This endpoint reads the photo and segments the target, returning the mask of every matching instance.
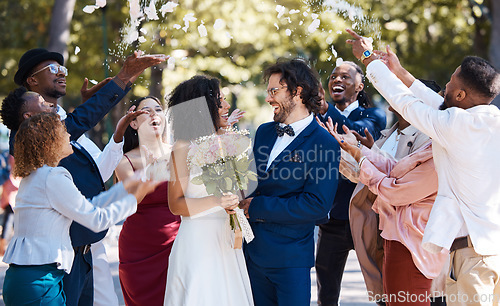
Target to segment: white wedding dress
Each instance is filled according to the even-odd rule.
[[[190,217],[182,217],[181,224],[170,254],[164,305],[173,306],[237,306],[254,305],[249,278],[242,249],[232,249],[232,242],[234,237],[229,225],[229,216],[222,207],[215,207]],[[199,198],[207,196],[204,185],[195,185],[190,182],[185,193],[185,198]],[[194,177],[194,173],[201,173],[201,168],[196,171],[192,170],[190,180]]]

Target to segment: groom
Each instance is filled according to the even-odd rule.
[[[256,305],[310,305],[310,270],[314,263],[314,227],[318,220],[326,218],[334,198],[338,181],[338,167],[340,156],[339,144],[331,140],[331,135],[317,124],[313,114],[319,107],[319,75],[300,58],[287,61],[280,61],[264,71],[264,78],[268,83],[266,102],[273,107],[275,121],[261,125],[256,132],[254,147],[254,155],[257,167],[258,185],[255,191],[240,203],[249,220],[256,238],[244,248],[254,299]]]

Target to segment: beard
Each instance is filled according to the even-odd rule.
[[[344,96],[339,100],[333,100],[332,98],[332,101],[336,104],[344,104],[347,100],[345,96]]]
[[[447,110],[445,109],[449,108],[448,103],[446,103],[446,102],[451,100],[451,96],[448,94],[444,96],[444,100],[442,104],[439,106],[439,110]]]
[[[279,112],[274,114],[273,120],[278,123],[284,123],[285,121],[296,106],[295,103],[291,97],[288,100],[281,103],[279,103],[280,110]]]

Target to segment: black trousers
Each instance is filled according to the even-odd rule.
[[[319,225],[319,232],[316,259],[315,267],[316,271],[318,290],[318,305],[328,306],[333,305],[338,305],[342,278],[349,251],[354,249],[349,222],[348,220],[340,220],[330,219],[328,223]]]
[[[70,274],[65,274],[63,281],[63,287],[66,298],[66,306],[93,306],[93,280],[92,257],[91,250],[84,254],[84,248],[81,247],[76,250],[72,268]]]

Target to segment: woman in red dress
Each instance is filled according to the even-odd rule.
[[[169,209],[167,199],[167,182],[163,182],[138,205],[137,212],[125,220],[119,238],[119,277],[124,298],[126,305],[146,305],[150,306],[163,305],[168,265],[169,255],[180,224],[180,217],[172,214]],[[132,122],[125,133],[124,156],[116,170],[116,177],[121,181],[132,175],[135,171],[144,169],[146,165],[146,159],[166,157],[170,155],[169,148],[164,142],[166,121],[164,111],[159,100],[154,97],[145,97],[135,102],[131,108],[146,112]],[[168,180],[168,176],[163,174],[161,180]],[[165,165],[165,172],[169,168]]]

